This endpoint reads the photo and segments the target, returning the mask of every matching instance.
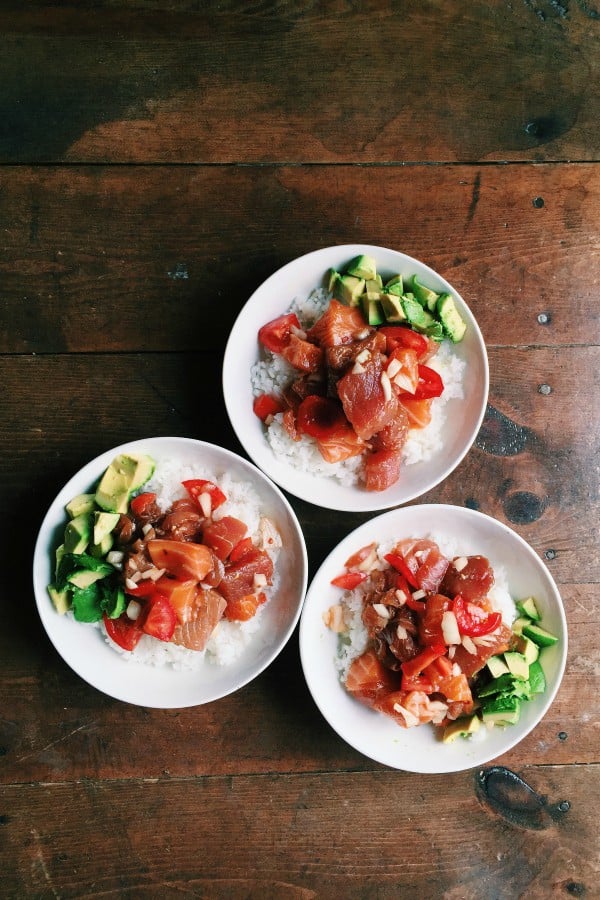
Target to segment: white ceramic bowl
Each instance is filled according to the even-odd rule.
[[[125,444],[105,452],[90,462],[68,481],[49,508],[38,535],[34,556],[33,577],[36,603],[44,628],[59,654],[78,675],[95,688],[116,699],[147,707],[172,708],[200,705],[218,699],[239,689],[260,674],[275,658],[289,639],[298,620],[307,585],[307,556],[303,535],[294,512],[281,492],[254,466],[230,451],[205,442],[177,437],[156,437]],[[98,628],[76,621],[69,615],[60,615],[55,611],[47,592],[47,585],[52,580],[54,553],[66,521],[65,504],[77,494],[91,490],[113,458],[121,451],[145,451],[157,461],[181,461],[182,466],[205,464],[210,472],[226,472],[252,486],[259,497],[262,513],[272,518],[280,532],[283,542],[279,568],[280,578],[277,590],[261,613],[261,627],[243,653],[235,662],[227,666],[204,661],[198,670],[177,670],[170,666],[158,667],[125,659],[107,644]]]
[[[567,655],[567,627],[561,598],[549,571],[531,547],[511,529],[484,514],[464,508],[445,505],[424,504],[390,511],[372,519],[348,535],[323,562],[309,587],[300,621],[300,648],[303,671],[312,696],[324,717],[341,738],[365,756],[393,768],[422,773],[446,773],[480,766],[500,756],[521,741],[540,721],[552,703],[561,682]],[[541,659],[547,682],[546,692],[523,704],[519,723],[505,728],[482,729],[469,739],[459,738],[445,745],[430,724],[404,729],[391,718],[369,708],[352,698],[340,682],[334,662],[337,650],[337,635],[323,623],[323,613],[339,600],[342,591],[329,583],[343,571],[345,562],[352,553],[373,541],[382,543],[407,537],[424,537],[430,534],[451,542],[468,554],[478,553],[487,557],[494,567],[503,569],[513,600],[534,596],[545,628],[559,637],[558,644],[543,650]]]
[[[404,504],[422,495],[446,478],[459,464],[473,443],[485,413],[489,384],[488,364],[485,344],[475,318],[462,298],[448,282],[425,264],[400,252],[372,245],[352,244],[319,249],[296,259],[272,274],[250,297],[235,322],[226,347],[223,368],[223,392],[228,415],[239,440],[252,460],[280,486],[295,496],[322,507],[350,511],[374,511]],[[287,311],[294,298],[305,298],[316,288],[322,287],[327,270],[332,267],[339,270],[358,254],[368,254],[375,258],[384,277],[396,273],[419,275],[426,284],[436,291],[453,293],[458,309],[468,325],[464,340],[452,347],[458,357],[466,363],[464,382],[464,399],[448,400],[446,420],[443,429],[443,448],[430,459],[403,467],[399,481],[384,492],[369,492],[362,488],[342,484],[333,478],[300,471],[285,459],[277,458],[265,437],[264,426],[252,411],[253,396],[250,375],[251,367],[259,358],[258,330],[264,324]]]

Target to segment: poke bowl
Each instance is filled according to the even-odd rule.
[[[464,458],[476,437],[486,409],[489,381],[486,347],[474,315],[457,291],[439,274],[419,260],[391,249],[365,244],[352,244],[323,248],[297,258],[271,275],[249,298],[236,319],[225,349],[222,378],[226,410],[238,439],[253,462],[284,490],[317,506],[344,511],[374,511],[401,505],[422,495],[446,478]]]
[[[154,437],[125,444],[102,453],[77,472],[59,492],[42,521],[34,552],[33,577],[36,606],[48,637],[65,662],[87,683],[115,699],[147,707],[176,708],[209,703],[237,690],[259,675],[283,649],[298,621],[307,583],[307,554],[301,527],[285,496],[254,465],[230,451],[202,441],[176,437]]]
[[[533,549],[510,528],[480,512],[448,505],[425,504],[389,511],[371,519],[349,534],[326,558],[309,586],[300,622],[300,653],[304,676],[315,703],[326,721],[345,742],[367,757],[392,768],[421,773],[447,773],[482,766],[510,750],[535,728],[548,710],[561,684],[567,653],[567,627],[561,598],[549,571]]]

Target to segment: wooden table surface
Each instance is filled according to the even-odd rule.
[[[0,895],[8,897],[397,898],[600,897],[598,825],[599,786],[598,509],[600,209],[599,6],[595,0],[441,0],[302,2],[159,0],[33,0],[0,8],[0,197],[2,217],[0,367],[2,544],[7,565],[0,603]],[[514,528],[548,565],[564,600],[570,639],[566,673],[556,700],[538,728],[493,766],[502,767],[490,791],[489,770],[423,777],[377,765],[343,743],[320,715],[301,676],[297,631],[269,669],[238,693],[196,709],[156,710],[119,703],[88,686],[57,656],[38,619],[31,584],[32,547],[45,512],[62,485],[88,460],[125,441],[157,435],[181,435],[222,445],[242,454],[215,384],[229,330],[250,293],[279,266],[312,249],[354,241],[382,245],[416,256],[443,274],[471,305],[488,345],[491,384],[486,418],[472,450],[448,479],[418,501],[476,507]],[[339,539],[369,516],[333,513],[290,498],[306,534],[311,575]]]

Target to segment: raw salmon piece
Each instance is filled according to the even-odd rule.
[[[207,525],[204,529],[203,534],[203,542],[214,551],[221,561],[227,559],[233,548],[247,533],[247,528],[244,522],[234,517],[228,516],[224,517]]]
[[[324,348],[331,347],[347,343],[353,340],[355,336],[371,329],[366,324],[359,307],[348,307],[335,299],[331,299],[328,308],[307,333],[307,338]]]
[[[404,407],[409,419],[410,427],[419,428],[425,428],[431,421],[431,399],[414,400],[410,395],[404,394],[399,399],[400,404]]]
[[[325,352],[326,361],[329,368],[339,373],[355,361],[357,356],[361,355],[366,349],[370,354],[385,353],[386,342],[384,337],[380,332],[376,331],[364,339],[358,340],[353,340],[349,343],[328,347]]]
[[[154,539],[147,542],[147,550],[155,566],[160,569],[165,569],[167,573],[181,580],[192,579],[200,582],[213,567],[213,556],[209,548],[201,544],[185,541],[158,539]]]
[[[372,356],[361,365],[358,372],[356,366],[346,372],[337,383],[337,391],[345,413],[357,434],[365,440],[369,440],[372,436],[380,431],[396,417],[398,409],[398,401],[394,393],[388,396],[382,383],[383,356]]]
[[[348,671],[345,683],[346,689],[354,696],[366,705],[373,706],[378,697],[399,687],[399,678],[390,670],[385,668],[376,655],[374,650],[368,650],[360,656],[353,660]]]
[[[335,463],[362,454],[366,448],[365,442],[359,437],[348,423],[345,423],[343,428],[340,428],[335,434],[325,438],[321,438],[317,440],[318,449],[325,460],[329,463]]]
[[[171,639],[173,643],[197,651],[203,651],[216,626],[221,619],[226,608],[226,600],[218,593],[210,589],[199,589],[187,615],[185,623],[177,625]]]
[[[366,489],[370,491],[383,491],[397,482],[400,476],[402,458],[400,450],[393,448],[376,450],[367,454],[365,462],[365,477]]]
[[[291,333],[289,343],[283,350],[281,355],[295,368],[306,373],[311,373],[319,371],[322,368],[324,359],[324,352],[322,348]]]
[[[373,436],[370,442],[373,450],[390,449],[400,450],[406,442],[408,436],[409,426],[408,416],[403,407],[399,405],[396,416],[383,428]]]
[[[228,602],[232,601],[255,592],[256,588],[255,576],[264,576],[268,584],[271,583],[273,572],[273,562],[267,552],[256,547],[254,547],[234,563],[226,564],[224,576],[219,585],[219,591]]]
[[[461,670],[469,679],[481,670],[491,656],[500,654],[510,649],[513,641],[513,633],[509,627],[502,624],[497,632],[484,636],[485,643],[478,643],[479,639],[472,639],[477,650],[476,654],[470,654],[463,645],[457,645],[453,661],[458,664]]]
[[[180,581],[166,576],[163,576],[154,583],[157,591],[167,597],[174,609],[176,613],[179,623],[183,624],[189,616],[195,601],[198,588],[198,583],[193,580]]]

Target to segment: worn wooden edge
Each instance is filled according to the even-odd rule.
[[[120,896],[176,896],[181,890],[197,890],[204,896],[300,896],[391,897],[403,889],[418,897],[445,896],[466,898],[499,897],[522,895],[594,894],[598,767],[527,766],[514,773],[495,769],[444,776],[444,813],[439,804],[440,779],[384,771],[346,773],[248,776],[213,778],[161,779],[5,786],[0,789],[3,883],[7,896],[59,895],[64,897],[118,892]]]
[[[325,246],[361,242],[393,248],[421,260],[443,275],[471,306],[488,346],[585,346],[593,343],[599,320],[595,289],[600,273],[595,237],[600,225],[600,172],[595,165],[548,165],[379,167],[335,166],[0,167],[0,186],[4,200],[3,239],[0,260],[5,327],[0,331],[0,351],[9,354],[197,350],[223,349],[238,313],[260,283],[294,258]]]

